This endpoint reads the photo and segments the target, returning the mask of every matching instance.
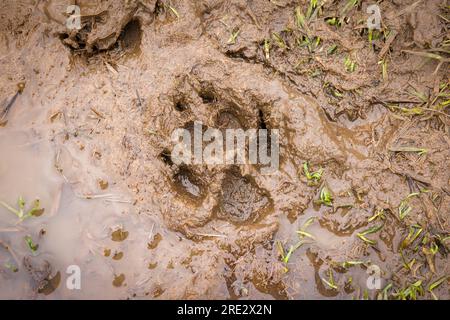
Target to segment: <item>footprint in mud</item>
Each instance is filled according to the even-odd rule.
[[[142,35],[141,25],[138,19],[133,19],[124,27],[118,39],[118,41],[123,50],[127,52],[132,53],[139,51],[141,43]]]
[[[242,176],[238,167],[225,165],[211,166],[196,163],[194,143],[185,146],[186,150],[190,148],[191,159],[195,165],[183,165],[175,166],[174,153],[172,147],[166,147],[160,154],[160,158],[171,170],[170,183],[175,197],[177,206],[193,205],[194,207],[178,209],[184,214],[166,214],[166,220],[180,230],[186,229],[187,222],[180,224],[180,216],[186,216],[190,228],[202,227],[215,218],[226,220],[238,225],[243,224],[251,224],[263,217],[273,209],[273,203],[268,191],[259,188],[253,178],[249,176]],[[196,81],[194,77],[187,79],[181,78],[174,91],[167,94],[171,98],[167,102],[177,113],[175,129],[180,127],[190,132],[191,142],[199,133],[204,136],[207,129],[212,128],[220,130],[223,136],[223,142],[225,147],[228,129],[240,129],[244,131],[250,129],[266,129],[265,116],[260,107],[267,104],[257,98],[251,101],[244,101],[238,96],[231,96],[213,81]],[[203,139],[197,142],[203,151],[208,144]]]
[[[234,223],[238,223],[255,222],[273,208],[272,207],[272,202],[264,190],[260,189],[251,178],[242,176],[237,169],[231,169],[226,174],[222,184],[221,197],[217,209],[217,214],[219,218],[228,220]]]

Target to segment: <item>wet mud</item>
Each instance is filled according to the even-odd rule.
[[[320,1],[318,6],[309,1],[178,0],[76,1],[81,11],[80,29],[67,29],[67,7],[76,3],[68,0],[4,1],[0,5],[0,226],[0,298],[66,299],[70,298],[143,299],[449,299],[450,140],[449,135],[449,11],[447,2],[399,0],[379,3],[382,19],[379,31],[366,27],[368,1]],[[172,157],[172,132],[180,127],[192,131],[195,122],[201,122],[204,129],[279,129],[280,168],[271,174],[263,174],[261,164],[177,164]],[[82,288],[73,290],[65,282],[73,273],[70,266],[80,267]],[[380,286],[374,289],[367,281],[378,271]],[[15,214],[24,199],[24,212],[35,209],[27,218]]]

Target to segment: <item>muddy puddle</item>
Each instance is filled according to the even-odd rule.
[[[449,133],[449,9],[442,1],[418,1],[400,0],[379,4],[382,18],[378,29],[371,30],[366,27],[368,1],[180,1],[102,1],[88,0],[4,1],[0,5],[0,299],[449,299],[450,138]],[[279,167],[268,175],[261,164],[176,164],[172,134],[179,127],[191,132],[198,121],[206,129],[279,130]],[[69,28],[67,22],[76,23],[67,7],[75,5],[80,11],[79,27]]]

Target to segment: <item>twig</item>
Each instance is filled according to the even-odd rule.
[[[383,59],[384,55],[386,54],[390,47],[392,43],[395,39],[398,34],[399,33],[395,30],[393,30],[390,34],[379,54],[379,57],[378,55],[379,60]]]
[[[128,203],[132,203],[132,201],[130,200],[125,200],[120,198],[120,195],[114,194],[85,194],[83,195],[75,195],[79,198],[87,200],[103,199],[106,201],[113,202]]]
[[[21,93],[19,92],[20,91],[16,92],[12,99],[10,101],[2,112],[2,115],[0,119],[0,122],[3,122],[5,119],[10,110],[17,98],[17,96]]]
[[[208,237],[216,237],[227,238],[227,236],[225,235],[214,234],[200,233],[194,233],[194,235]]]

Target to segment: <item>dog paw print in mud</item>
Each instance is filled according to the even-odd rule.
[[[169,225],[175,229],[181,230],[190,237],[198,237],[202,234],[213,234],[217,224],[225,222],[231,231],[235,226],[251,224],[262,220],[267,215],[273,212],[273,201],[268,190],[258,185],[254,178],[260,175],[259,170],[256,166],[253,170],[245,171],[245,165],[218,163],[214,165],[194,161],[187,163],[175,164],[173,157],[174,142],[167,141],[167,145],[160,154],[160,160],[164,163],[167,179],[173,198],[172,206],[176,206],[176,210],[167,211],[164,216]],[[189,84],[186,79],[182,79],[169,100],[173,108],[180,118],[172,124],[174,130],[178,128],[184,128],[194,142],[196,131],[195,127],[200,125],[198,133],[203,134],[210,128],[216,128],[221,134],[219,138],[223,147],[226,143],[226,129],[237,129],[246,130],[252,128],[256,129],[267,126],[261,116],[262,111],[256,108],[242,107],[238,101],[223,94],[223,90],[208,82]],[[200,150],[204,151],[208,144],[201,140]],[[190,145],[190,151],[194,154],[194,145]]]
[[[299,159],[319,159],[327,161],[344,161],[347,155],[330,139],[314,142],[319,133],[329,131],[315,112],[308,105],[308,101],[295,99],[280,83],[266,79],[255,70],[244,73],[240,71],[238,63],[211,62],[205,65],[195,66],[189,76],[178,76],[171,92],[161,96],[160,103],[166,105],[164,114],[148,115],[145,123],[157,132],[164,132],[164,137],[155,134],[150,141],[152,148],[160,148],[161,172],[167,182],[160,188],[166,188],[167,205],[162,211],[165,221],[172,229],[180,231],[191,239],[202,239],[215,238],[245,246],[247,241],[264,241],[271,238],[278,226],[277,217],[280,213],[300,213],[305,209],[317,190],[301,182],[302,176],[302,163]],[[198,133],[204,134],[209,128],[217,129],[223,134],[219,136],[225,147],[227,129],[240,129],[247,133],[249,129],[279,130],[279,167],[271,174],[263,174],[264,165],[257,163],[222,163],[212,164],[195,162],[176,164],[173,154],[177,142],[171,141],[170,133],[179,128],[185,129],[194,142],[195,126],[202,123]],[[306,134],[302,140],[292,139],[292,130],[297,130]],[[268,133],[266,154],[270,157],[273,137]],[[209,144],[202,141],[201,151]],[[190,149],[194,155],[194,148],[191,143]],[[248,156],[249,143],[245,150]],[[294,129],[286,130],[287,125]]]

